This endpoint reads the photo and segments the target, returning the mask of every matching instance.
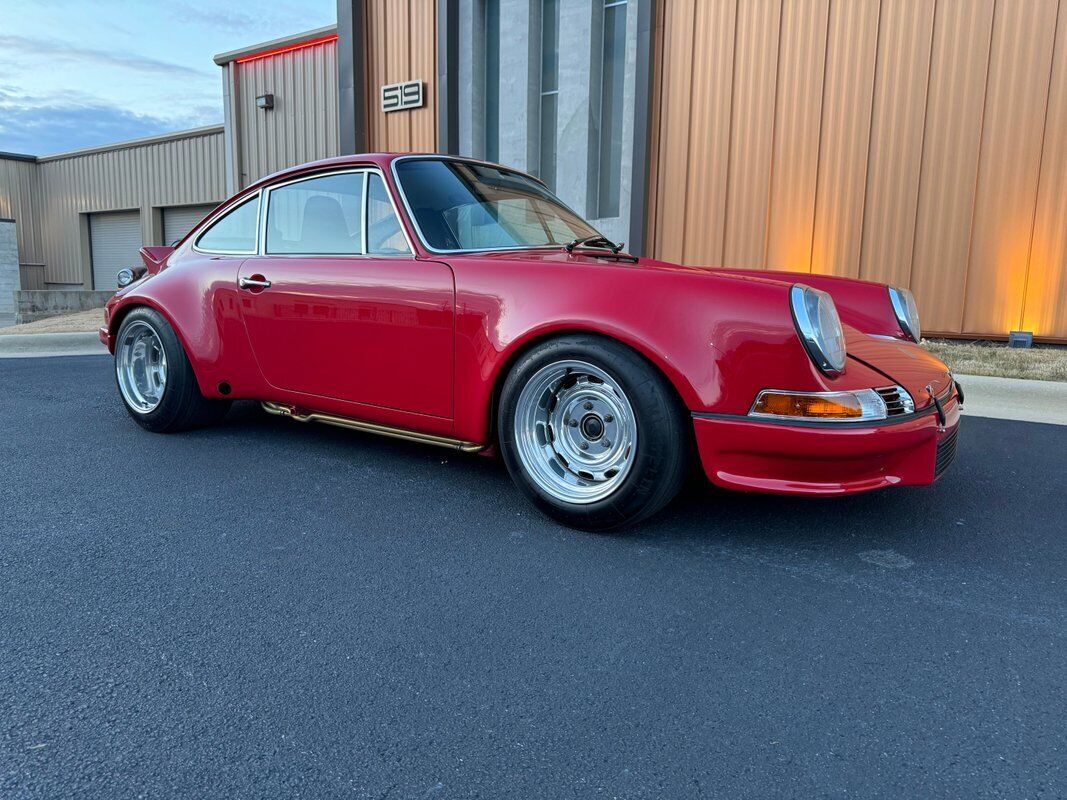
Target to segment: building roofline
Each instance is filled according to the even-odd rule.
[[[10,152],[0,151],[0,160],[7,160],[31,162],[32,163],[38,160],[36,156]]]
[[[303,44],[337,34],[337,25],[335,24],[283,37],[215,55],[213,61],[221,67],[234,61],[261,54],[265,55],[273,51]]]
[[[35,159],[39,163],[103,152],[132,148],[176,140],[220,133],[224,131],[224,125],[219,124],[166,133],[87,148],[78,149],[45,156],[40,156]]]

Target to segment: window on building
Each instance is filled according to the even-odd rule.
[[[406,238],[389,197],[387,189],[381,176],[372,172],[368,177],[367,207],[366,212],[367,217],[366,250],[368,254],[393,255],[410,253]]]
[[[484,0],[485,54],[485,158],[490,161],[499,161],[499,134],[500,122],[499,117],[500,95],[500,0]]]
[[[623,0],[607,0],[604,5],[603,24],[603,43],[600,132],[598,167],[598,218],[617,217],[620,211],[623,123],[627,1]]]
[[[312,178],[282,186],[270,191],[267,207],[266,254],[358,254],[362,252],[361,218],[364,172],[350,172]]]
[[[540,153],[539,176],[549,187],[555,189],[556,181],[557,126],[558,114],[559,22],[560,10],[559,6],[560,0],[542,0],[541,80],[540,105]]]
[[[225,214],[212,224],[197,239],[196,246],[205,251],[225,253],[250,254],[256,251],[257,244],[259,195],[257,194]]]

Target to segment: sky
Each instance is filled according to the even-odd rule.
[[[221,69],[212,62],[213,55],[336,22],[336,0],[216,0],[0,0],[0,150],[38,156],[223,122]]]

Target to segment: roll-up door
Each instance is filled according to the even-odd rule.
[[[215,205],[199,205],[195,206],[166,207],[162,210],[164,234],[164,245],[172,245],[186,236],[191,229],[214,209]]]
[[[141,232],[139,211],[90,214],[89,219],[93,288],[100,291],[117,289],[117,272],[124,267],[130,267],[140,264],[139,250],[141,246]]]

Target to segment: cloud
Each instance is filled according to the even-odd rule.
[[[203,106],[191,108],[187,117],[177,120],[133,113],[127,110],[92,98],[70,97],[53,97],[45,101],[31,101],[0,86],[0,151],[24,153],[39,156],[85,147],[90,147],[193,127],[221,122],[221,111]]]
[[[135,72],[180,77],[201,77],[210,74],[206,71],[147,57],[130,54],[112,52],[75,45],[52,39],[3,34],[0,38],[0,49],[7,55],[19,55],[38,58],[59,59],[82,65],[89,64],[130,70]]]
[[[200,0],[170,0],[165,6],[167,13],[184,25],[196,25],[213,30],[236,34],[241,37],[229,49],[233,49],[265,39],[271,39],[335,23],[336,19],[336,5],[328,1],[288,3],[277,0],[269,4],[248,5],[246,11],[235,3],[222,4]]]

